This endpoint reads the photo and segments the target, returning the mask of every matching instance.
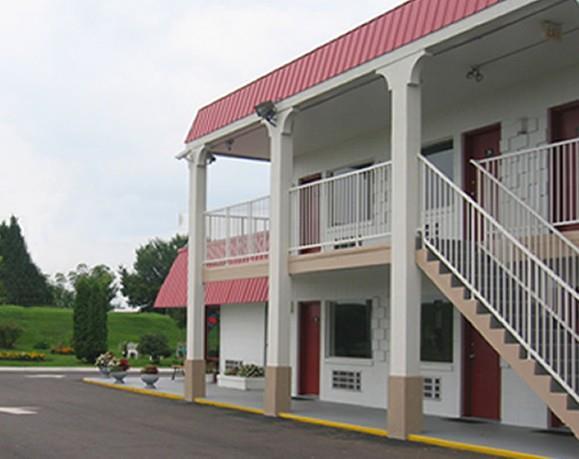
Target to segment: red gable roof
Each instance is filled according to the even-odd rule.
[[[205,304],[210,305],[235,304],[264,302],[268,301],[268,277],[259,277],[257,278],[239,279],[209,282],[205,284]],[[187,249],[183,248],[179,252],[158,294],[154,304],[154,308],[184,308],[187,303],[187,266],[188,254]]]
[[[166,308],[185,307],[187,303],[187,249],[186,247],[179,250],[178,254],[172,265],[168,274],[163,283],[154,303],[154,308]]]
[[[299,93],[318,84],[412,42],[498,3],[504,0],[410,0],[394,9],[329,42],[214,102],[199,110],[187,137],[186,142],[195,140],[251,114],[258,103],[268,100],[279,101]]]

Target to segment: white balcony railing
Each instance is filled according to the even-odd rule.
[[[479,161],[479,165],[515,195],[547,221],[555,225],[562,225],[579,223],[579,188],[576,184],[579,180],[579,138],[551,144],[512,153],[508,153]]]
[[[270,197],[266,196],[258,199],[211,211],[205,213],[206,229],[206,245],[205,264],[216,266],[226,264],[236,264],[263,259],[268,256],[269,246],[269,209]]]
[[[291,227],[290,232],[290,253],[297,254],[361,246],[389,235],[391,228],[391,162],[386,162],[337,176],[298,186],[290,190]]]

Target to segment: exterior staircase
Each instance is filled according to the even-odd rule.
[[[579,439],[579,296],[576,290],[576,248],[563,239],[527,207],[518,208],[517,215],[524,215],[524,219],[502,221],[466,194],[425,159],[421,158],[422,199],[420,240],[416,263],[432,281],[449,299],[473,326],[528,385],[573,432]],[[496,193],[487,202],[497,203]],[[517,201],[513,195],[507,198]],[[501,211],[505,214],[504,202]]]

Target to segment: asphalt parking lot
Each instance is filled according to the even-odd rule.
[[[272,458],[299,457],[316,458],[337,457],[360,458],[433,458],[484,457],[471,454],[384,439],[247,414],[107,389],[82,383],[82,374],[21,374],[0,373],[0,459],[27,458],[189,458],[196,457],[219,458],[265,457]]]

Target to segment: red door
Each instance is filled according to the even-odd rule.
[[[556,148],[551,159],[551,171],[550,175],[551,191],[551,202],[554,222],[571,222],[579,220],[579,209],[576,190],[579,165],[577,146],[572,144]],[[551,109],[551,142],[557,142],[579,138],[579,101]],[[564,225],[564,230],[579,229],[579,224]]]
[[[305,395],[319,395],[320,365],[320,302],[309,302],[300,304],[299,315],[299,333],[300,337],[299,346],[299,393]]]
[[[500,420],[500,391],[501,383],[500,374],[499,355],[469,323],[465,321],[464,326],[465,353],[464,364],[464,404],[463,408],[464,416]]]
[[[302,188],[299,195],[300,205],[299,241],[300,245],[308,247],[299,251],[303,254],[312,253],[321,251],[320,242],[320,188],[316,185]],[[318,173],[300,179],[298,184],[304,185],[321,180],[322,175]]]
[[[491,207],[492,202],[484,202],[482,197],[477,196],[478,189],[476,169],[471,163],[471,159],[476,161],[496,156],[500,154],[500,146],[501,128],[499,123],[494,125],[489,126],[466,133],[463,138],[464,178],[464,190],[467,194],[484,207],[490,212],[496,215],[497,209]],[[484,232],[481,219],[475,219],[476,223],[476,228],[471,228],[473,220],[470,210],[470,206],[465,203],[464,216],[464,223],[465,239],[472,240],[470,239],[478,240]],[[485,192],[481,187],[480,191]]]
[[[500,123],[490,126],[466,133],[464,137],[464,190],[472,197],[476,200],[477,186],[475,168],[470,162],[470,160],[480,160],[496,156],[500,154],[500,146],[501,130]]]

